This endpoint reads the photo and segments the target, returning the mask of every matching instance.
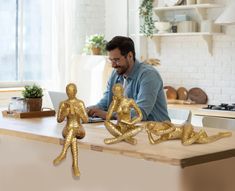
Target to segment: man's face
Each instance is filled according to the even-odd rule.
[[[108,52],[109,59],[111,63],[113,68],[116,69],[117,73],[120,75],[121,75],[125,74],[128,70],[130,66],[130,64],[127,58],[127,56],[123,56],[118,48],[115,49]]]

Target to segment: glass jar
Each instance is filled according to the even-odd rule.
[[[11,113],[12,113],[17,110],[17,101],[18,97],[11,97],[11,100],[8,106],[8,112]]]
[[[27,112],[27,105],[24,98],[17,98],[17,111],[22,112]]]

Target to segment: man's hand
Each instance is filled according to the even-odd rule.
[[[88,116],[93,117],[99,117],[103,119],[106,119],[106,114],[108,113],[96,107],[90,107],[92,108],[87,108],[87,110]]]

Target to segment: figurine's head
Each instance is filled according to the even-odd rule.
[[[71,99],[75,98],[77,91],[76,85],[72,83],[71,83],[67,85],[66,88],[66,92],[69,98],[70,99]]]
[[[122,84],[118,83],[114,85],[112,89],[113,95],[117,97],[118,98],[122,97],[124,92],[124,90]]]

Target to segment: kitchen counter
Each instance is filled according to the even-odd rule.
[[[192,177],[196,176],[198,169],[200,174],[207,174],[203,171],[207,168],[207,172],[211,172],[211,165],[220,171],[221,163],[225,170],[228,165],[228,171],[230,171],[231,160],[234,164],[235,148],[235,141],[234,137],[225,138],[211,144],[184,146],[177,140],[154,145],[149,145],[146,133],[142,132],[135,137],[138,139],[138,144],[134,146],[125,143],[121,143],[113,145],[105,145],[103,141],[105,137],[111,137],[104,127],[102,123],[84,124],[86,132],[86,137],[79,141],[79,163],[81,167],[82,176],[79,184],[70,181],[71,174],[56,170],[61,168],[62,164],[56,168],[52,166],[52,161],[59,153],[62,147],[59,145],[62,140],[61,132],[63,128],[64,124],[57,124],[54,117],[48,118],[22,119],[0,118],[0,144],[1,156],[6,156],[0,158],[0,172],[5,172],[6,166],[10,169],[6,172],[18,179],[17,175],[28,176],[29,181],[34,182],[35,178],[39,178],[36,170],[30,174],[25,173],[33,162],[34,168],[40,167],[39,172],[44,167],[45,175],[49,173],[48,179],[54,182],[50,177],[52,176],[60,179],[63,177],[64,185],[68,185],[69,190],[73,190],[73,187],[83,187],[87,191],[88,182],[96,178],[101,182],[104,182],[101,190],[121,190],[113,187],[115,177],[125,183],[131,184],[128,188],[122,188],[122,190],[143,190],[143,185],[146,190],[154,188],[156,183],[161,188],[165,190],[172,190],[172,186],[176,190],[182,190],[181,181],[186,182],[187,190],[192,187],[193,183],[191,178],[189,179],[188,173]],[[0,173],[0,184],[5,188],[10,185],[10,179]],[[206,132],[212,135],[222,130],[206,128]],[[173,183],[166,186],[166,181],[170,176],[174,179]],[[35,153],[41,153],[41,156],[28,161]],[[71,160],[65,164],[63,170],[70,168],[71,164]],[[225,171],[225,175],[221,173],[223,181],[230,172]],[[50,190],[58,189],[57,186],[61,184],[57,182]],[[148,176],[144,183],[137,179]],[[109,181],[105,181],[106,177],[110,179],[110,173],[113,178]],[[14,153],[18,153],[17,157],[11,157]],[[22,164],[26,171],[22,171]],[[124,177],[133,177],[129,180]],[[92,190],[90,184],[88,190]],[[44,162],[43,158],[48,158]],[[98,177],[93,177],[95,173]],[[229,184],[234,184],[232,180]],[[43,187],[39,186],[39,191]],[[234,177],[235,170],[232,172]],[[9,153],[9,150],[15,151]],[[9,184],[5,187],[7,181]],[[231,185],[234,190],[235,186]],[[115,162],[115,166],[111,165]],[[44,176],[42,172],[40,176]],[[50,174],[47,170],[50,169]],[[98,170],[95,168],[102,168]]]
[[[138,143],[136,146],[129,145],[123,142],[118,144],[111,145],[107,145],[103,143],[104,138],[111,137],[110,135],[102,123],[92,123],[84,125],[86,132],[86,137],[78,142],[81,148],[110,153],[130,156],[136,158],[166,163],[171,165],[175,165],[183,167],[189,166],[195,164],[221,159],[227,157],[227,149],[235,155],[235,139],[232,137],[221,140],[212,144],[198,145],[186,147],[181,145],[180,141],[171,141],[156,145],[150,145],[147,138],[147,135],[144,131],[137,135]],[[22,119],[17,119],[1,118],[0,123],[0,134],[11,135],[28,139],[36,140],[49,143],[59,144],[62,140],[62,136],[61,134],[64,124],[57,124],[55,117],[48,117],[46,118]],[[206,130],[210,135],[222,130],[207,128]],[[207,156],[203,161],[201,156]]]
[[[211,116],[216,117],[231,118],[235,119],[235,112],[233,111],[227,111],[213,110],[201,109],[203,108],[207,106],[208,105],[202,104],[168,104],[168,108],[181,109],[187,109],[191,110],[192,114],[198,116]]]

